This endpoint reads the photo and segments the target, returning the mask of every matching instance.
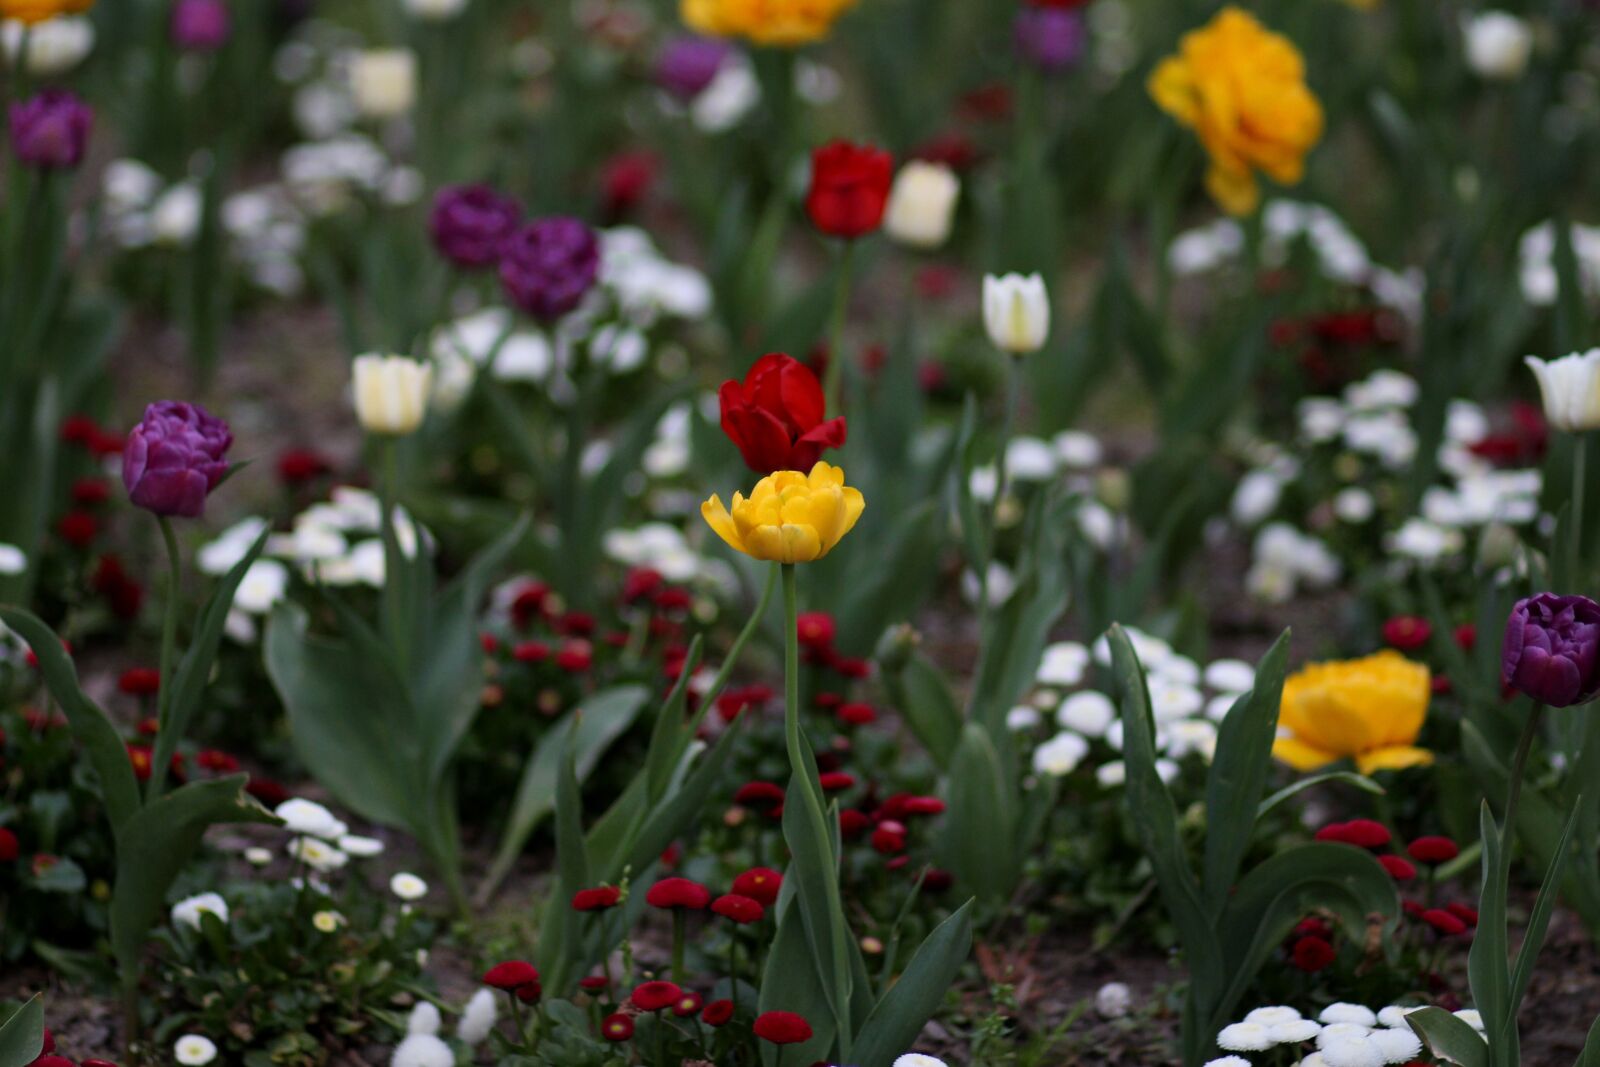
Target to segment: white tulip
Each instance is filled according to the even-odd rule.
[[[948,240],[960,189],[959,179],[948,166],[913,159],[901,168],[893,184],[884,219],[884,229],[892,239],[907,246],[924,250],[937,248]]]
[[[1580,354],[1576,353],[1549,362],[1530,356],[1525,361],[1538,380],[1547,421],[1556,428],[1568,432],[1581,432],[1600,428],[1600,347]]]
[[[417,57],[411,50],[402,48],[369,49],[355,56],[350,71],[351,91],[359,112],[365,117],[378,120],[395,118],[411,110],[416,98]]]
[[[33,24],[28,34],[25,60],[28,73],[44,77],[54,76],[70,70],[83,61],[92,50],[95,42],[94,24],[88,17],[64,15]],[[14,62],[21,51],[27,27],[19,20],[6,20],[0,27],[0,34],[7,59]]]
[[[1049,333],[1051,313],[1048,294],[1042,276],[1035,274],[1026,277],[1014,273],[999,277],[989,275],[984,278],[983,299],[985,323],[991,341],[1000,349],[1015,354],[1031,353],[1042,347]]]
[[[1511,80],[1520,77],[1528,64],[1534,43],[1532,29],[1524,20],[1503,11],[1488,11],[1468,18],[1463,25],[1464,45],[1468,64],[1479,77],[1496,80]]]
[[[432,387],[432,366],[403,357],[368,354],[355,358],[353,369],[354,399],[357,416],[363,428],[371,433],[404,436],[416,431],[425,416]]]

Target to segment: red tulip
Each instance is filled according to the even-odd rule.
[[[817,229],[831,236],[854,239],[875,231],[881,224],[893,181],[893,158],[887,151],[837,140],[813,152],[811,182],[806,201],[806,209]]]
[[[824,421],[826,403],[821,385],[813,371],[785,354],[775,353],[763,356],[748,371],[742,384],[734,379],[723,383],[719,392],[722,428],[739,450],[747,465],[757,473],[766,474],[782,470],[809,471],[826,449],[841,447],[847,438],[846,421],[841,417]]]

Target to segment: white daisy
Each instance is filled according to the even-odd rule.
[[[422,899],[428,892],[427,883],[416,875],[401,871],[392,877],[390,883],[391,892],[401,900],[410,902]]]
[[[1353,1024],[1366,1028],[1370,1028],[1377,1024],[1377,1015],[1365,1006],[1343,1002],[1339,1002],[1328,1006],[1319,1014],[1319,1020],[1326,1024],[1338,1024],[1342,1023]]]
[[[214,1042],[202,1035],[188,1034],[179,1038],[174,1044],[174,1055],[178,1062],[185,1067],[203,1067],[216,1059],[218,1049]]]
[[[1257,1023],[1239,1022],[1224,1027],[1217,1036],[1216,1042],[1219,1047],[1227,1051],[1262,1051],[1274,1046],[1269,1027]]]

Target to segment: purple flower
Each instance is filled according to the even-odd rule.
[[[550,217],[532,222],[513,233],[505,244],[500,265],[500,278],[504,289],[514,304],[536,317],[549,323],[575,308],[597,281],[600,262],[599,244],[595,233],[580,220],[568,217]]]
[[[1589,701],[1600,689],[1600,604],[1586,597],[1542,593],[1516,603],[1508,620],[1502,650],[1502,669],[1505,682],[1530,697],[1554,708],[1568,707]]]
[[[231,15],[225,0],[176,0],[172,8],[170,28],[172,40],[181,49],[198,52],[214,51],[223,47],[229,38],[231,30]]]
[[[441,254],[458,265],[467,268],[483,268],[496,263],[508,238],[515,232],[521,220],[521,207],[515,200],[500,195],[486,184],[447,186],[436,194],[428,226],[434,243]]]
[[[1014,42],[1017,53],[1022,60],[1046,73],[1055,73],[1074,67],[1082,56],[1085,44],[1085,29],[1079,13],[1057,8],[1028,7],[1018,12],[1014,22]]]
[[[166,400],[147,407],[142,422],[130,432],[123,452],[122,479],[133,504],[161,516],[199,517],[203,512],[207,496],[229,469],[224,456],[234,440],[227,424],[196,405]]]
[[[706,89],[716,77],[731,51],[730,46],[720,40],[689,36],[674,38],[663,47],[657,58],[655,77],[661,87],[685,103],[693,99]]]
[[[40,169],[62,169],[76,167],[83,158],[94,114],[77,96],[65,90],[47,89],[27,100],[10,104],[9,127],[13,151],[21,163]]]

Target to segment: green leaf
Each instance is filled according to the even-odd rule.
[[[986,902],[1004,902],[1013,892],[1020,874],[1014,796],[1005,788],[999,755],[984,727],[970,722],[964,729],[949,768],[946,848],[947,862],[962,884]]]
[[[1254,688],[1235,703],[1220,725],[1214,759],[1207,779],[1203,899],[1213,918],[1221,913],[1253,835],[1260,800],[1269,773],[1286,670],[1290,633],[1286,629],[1257,665]]]
[[[591,695],[547,732],[527,761],[497,854],[479,894],[480,902],[488,898],[510,870],[530,836],[553,810],[561,753],[565,750],[569,737],[574,737],[576,777],[585,782],[606,750],[631,727],[649,697],[649,691],[638,685],[616,686]]]
[[[963,718],[960,706],[946,678],[926,656],[914,651],[901,669],[882,672],[892,699],[913,733],[941,769],[947,769],[962,736]]]
[[[1589,1031],[1583,1048],[1578,1058],[1575,1062],[1574,1067],[1600,1067],[1600,1019],[1596,1019]]]
[[[919,947],[901,977],[878,1002],[867,1019],[851,1051],[851,1062],[862,1067],[888,1067],[911,1047],[929,1019],[935,1014],[971,951],[973,902],[969,900],[937,927]]]
[[[1495,1059],[1516,1039],[1514,1027],[1508,1035],[1505,1023],[1510,1001],[1510,983],[1507,930],[1507,860],[1502,850],[1499,828],[1485,799],[1480,807],[1480,838],[1484,847],[1479,908],[1479,920],[1469,952],[1468,965],[1469,981],[1474,1004],[1482,1014],[1490,1046],[1496,1052]]]
[[[797,1049],[788,1050],[784,1062],[792,1055],[795,1064],[825,1061],[833,1049],[836,1030],[825,981],[818,968],[819,960],[811,949],[799,907],[789,906],[779,913],[776,934],[768,953],[759,991],[758,1010],[762,1012],[774,1010],[792,1011],[805,1017],[813,1026],[813,1037]],[[762,1042],[762,1056],[765,1067],[778,1067],[778,1048]]]
[[[43,1047],[44,1017],[43,1003],[39,995],[35,995],[14,1012],[0,1027],[0,1067],[26,1067],[41,1055]]]
[[[1504,1025],[1514,1033],[1520,1006],[1532,976],[1533,967],[1542,948],[1565,869],[1571,853],[1571,843],[1582,812],[1583,803],[1581,795],[1574,804],[1529,918],[1524,938],[1515,958]]]
[[[1334,771],[1303,777],[1265,798],[1258,807],[1256,816],[1258,820],[1284,801],[1305,790],[1321,785],[1337,782],[1350,785],[1366,793],[1381,796],[1387,791],[1374,780],[1358,773],[1347,771]]]
[[[251,547],[219,583],[201,614],[189,646],[179,660],[168,699],[167,721],[157,735],[152,760],[152,794],[157,796],[178,745],[185,737],[194,714],[198,711],[204,690],[211,677],[223,630],[237,590],[247,572],[263,550],[271,530],[264,530]]]
[[[1434,1055],[1465,1067],[1491,1067],[1488,1045],[1474,1028],[1451,1013],[1436,1007],[1426,1007],[1406,1014],[1406,1022]],[[1589,1051],[1586,1045],[1585,1057]]]
[[[247,775],[192,782],[147,805],[118,833],[116,874],[110,911],[111,940],[125,984],[137,981],[142,946],[151,927],[164,908],[166,894],[175,878],[196,851],[206,830],[213,824],[228,822],[277,823],[276,819],[244,792]]]
[[[114,832],[120,836],[127,824],[141,808],[141,800],[138,786],[125,745],[105,712],[79,688],[75,666],[63,649],[59,638],[38,618],[20,608],[0,608],[0,620],[22,637],[37,656],[41,672],[50,691],[65,713],[75,736],[86,749],[97,774]]]
[[[792,771],[782,818],[784,837],[792,857],[785,874],[785,883],[794,880],[795,896],[791,911],[798,912],[835,1021],[844,1027],[852,994],[849,966],[849,946],[852,942],[839,891],[839,871],[835,831],[827,824],[832,810],[824,807],[818,772],[808,739],[791,728],[788,741]]]

